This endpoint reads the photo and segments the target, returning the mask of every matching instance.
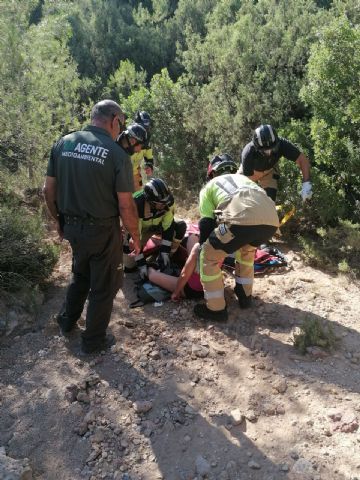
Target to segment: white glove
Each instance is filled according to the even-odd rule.
[[[170,265],[170,260],[169,253],[165,252],[161,252],[159,256],[158,261],[159,264],[161,269],[165,269],[166,267]]]
[[[141,265],[139,268],[139,274],[142,280],[146,280],[148,278],[147,265]]]
[[[304,202],[311,199],[313,193],[312,190],[312,183],[309,181],[304,181],[302,185],[301,194],[303,202]]]

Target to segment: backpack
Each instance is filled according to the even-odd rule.
[[[259,273],[263,273],[270,269],[287,266],[288,264],[286,257],[276,247],[261,245],[261,247],[256,250],[254,265],[255,274]]]
[[[131,308],[135,308],[140,307],[148,303],[167,301],[171,296],[171,292],[168,291],[154,284],[149,281],[144,282],[139,282],[135,289],[137,297],[138,297],[136,301],[132,302],[129,306]]]
[[[288,265],[287,259],[280,250],[275,247],[263,245],[261,245],[259,249],[258,247],[255,254],[254,264],[254,268],[255,274],[260,274],[265,272],[279,267],[283,267]],[[233,255],[225,258],[223,265],[224,268],[233,271],[235,264],[235,259]]]

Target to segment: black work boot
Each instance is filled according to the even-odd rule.
[[[206,320],[215,321],[227,321],[228,317],[227,309],[225,306],[225,309],[219,311],[215,311],[208,309],[208,307],[204,304],[199,304],[195,305],[194,310],[195,315]]]
[[[89,354],[94,353],[98,353],[104,350],[106,350],[116,343],[116,340],[113,334],[107,334],[106,336],[102,338],[99,342],[94,343],[94,342],[90,343],[83,340],[82,338],[81,349],[82,353]]]
[[[234,292],[237,296],[240,308],[244,309],[249,308],[252,306],[252,297],[251,295],[247,296],[244,291],[243,286],[237,283],[234,289]]]
[[[61,332],[64,336],[68,335],[76,326],[77,324],[77,320],[73,320],[68,317],[65,313],[59,313],[56,318],[58,324],[60,328]]]

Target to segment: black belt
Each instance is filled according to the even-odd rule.
[[[65,224],[70,225],[97,225],[104,226],[113,224],[114,222],[118,217],[99,218],[89,217],[83,217],[67,215],[65,213],[64,218]]]

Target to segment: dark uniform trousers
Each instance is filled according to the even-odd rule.
[[[96,223],[88,222],[84,223],[80,220],[65,217],[64,238],[68,240],[71,246],[73,255],[72,264],[72,279],[67,290],[62,316],[75,325],[83,310],[86,299],[88,299],[88,303],[86,319],[86,328],[82,335],[82,339],[85,344],[91,346],[98,345],[105,337],[112,310],[114,298],[122,284],[123,276],[121,236],[119,218],[115,217],[110,219],[96,220]]]

